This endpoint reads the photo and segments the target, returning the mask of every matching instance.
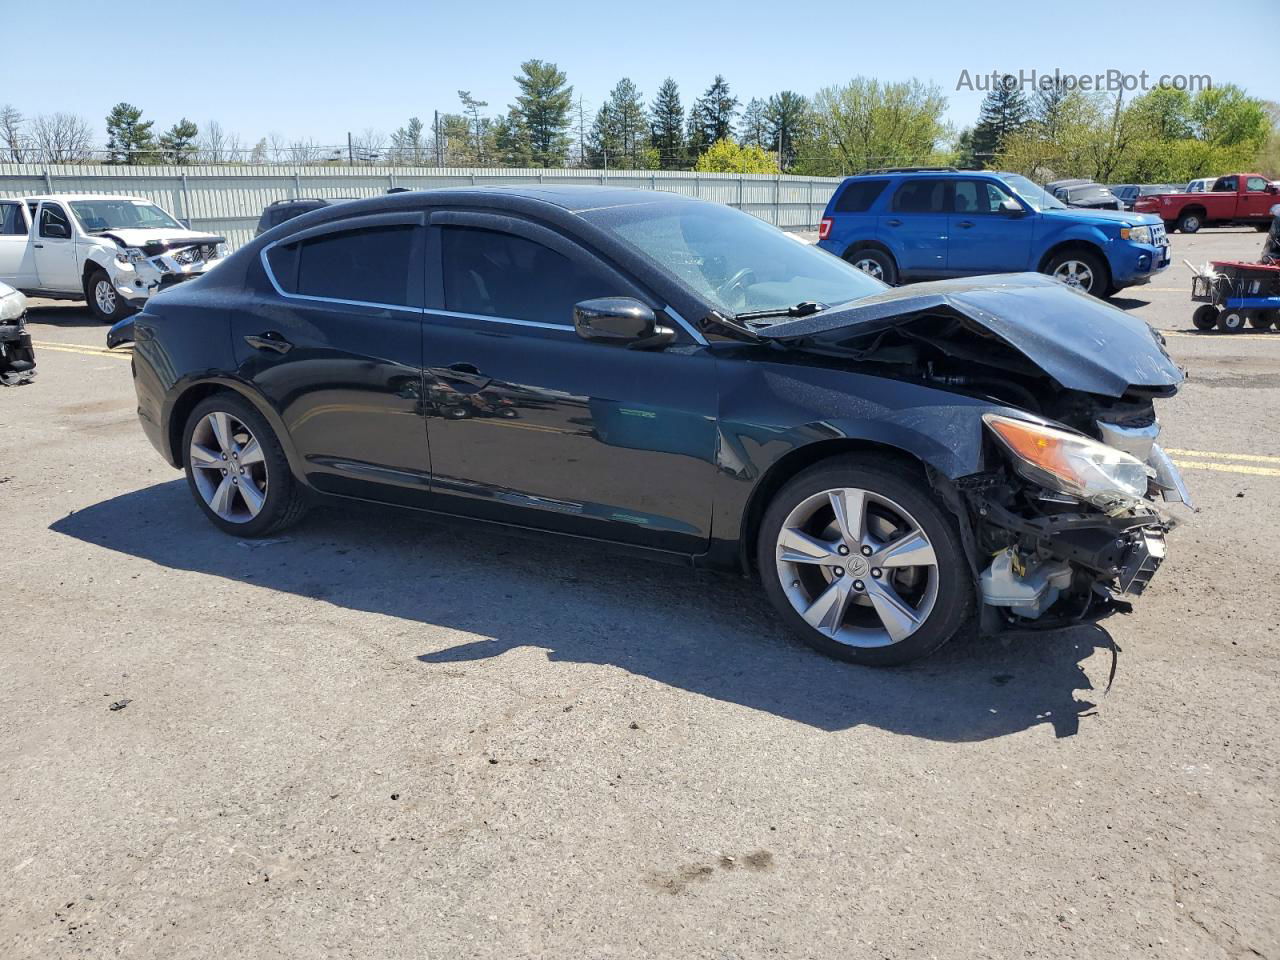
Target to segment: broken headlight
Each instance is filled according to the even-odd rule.
[[[148,258],[141,249],[134,247],[125,247],[118,251],[115,257],[117,261],[123,264],[135,264],[143,262]]]
[[[984,422],[1011,457],[1014,468],[1019,474],[1037,485],[1101,505],[1120,499],[1142,499],[1148,490],[1148,474],[1145,465],[1133,456],[1083,436],[1040,424],[987,413]]]

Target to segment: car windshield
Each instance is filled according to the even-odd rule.
[[[726,314],[776,310],[781,311],[807,300],[830,306],[875,294],[886,289],[885,285],[845,261],[800,240],[748,214],[717,203],[679,202],[607,208],[583,213],[585,219],[629,244],[661,269]]]
[[[184,229],[177,221],[158,207],[145,201],[110,198],[98,200],[72,201],[70,205],[85,232],[90,234],[119,229]]]
[[[1046,210],[1057,210],[1068,209],[1064,204],[1030,180],[1020,175],[1002,175],[1003,181],[1034,209],[1038,212]]]

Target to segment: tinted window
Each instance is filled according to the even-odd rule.
[[[954,190],[952,204],[954,212],[984,214],[1000,212],[1000,204],[1010,196],[992,182],[983,180],[956,180],[953,185]]]
[[[626,294],[608,274],[582,258],[574,260],[533,241],[509,234],[475,228],[447,227],[443,229],[443,262],[445,306],[449,311],[564,325],[572,324],[572,307],[581,300]]]
[[[52,235],[48,232],[49,227],[55,225],[61,225],[63,229],[57,236],[69,238],[71,234],[69,222],[60,207],[50,204],[46,204],[41,208],[40,219],[40,237],[48,237]]]
[[[381,304],[421,306],[423,302],[423,254],[419,240],[421,231],[409,224],[344,231],[321,236],[292,245],[273,248],[268,255],[272,271],[281,287],[288,292],[309,296]]]
[[[1213,192],[1237,192],[1237,178],[1234,176],[1220,177],[1214,184],[1212,188]]]
[[[940,213],[944,211],[947,182],[942,179],[918,179],[905,181],[895,195],[893,201],[894,212],[913,213]]]
[[[877,180],[859,180],[849,182],[838,197],[835,208],[836,212],[847,213],[866,212],[883,191],[888,181],[883,179]]]
[[[0,203],[0,235],[26,235],[28,231],[25,219],[22,213],[20,203]]]

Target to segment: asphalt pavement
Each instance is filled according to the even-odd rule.
[[[1132,615],[1057,633],[957,644],[913,668],[879,672],[828,661],[788,636],[752,582],[637,562],[567,542],[518,540],[385,511],[328,507],[279,538],[251,543],[220,534],[195,509],[183,480],[152,451],[136,421],[128,355],[104,350],[104,331],[79,304],[35,303],[31,316],[40,372],[35,384],[0,391],[0,958],[206,958],[705,957],[957,958],[1272,957],[1280,955],[1280,827],[1277,823],[1277,542],[1280,537],[1280,332],[1200,333],[1191,326],[1187,259],[1256,258],[1262,238],[1249,229],[1173,236],[1174,265],[1151,285],[1126,292],[1115,302],[1160,329],[1191,380],[1161,411],[1165,442],[1184,469],[1200,510],[1171,535],[1169,559]]]

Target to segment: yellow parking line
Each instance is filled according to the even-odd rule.
[[[1259,476],[1280,477],[1280,469],[1207,461],[1176,460],[1175,462],[1180,469],[1202,469],[1222,472],[1244,474]]]
[[[131,355],[129,351],[119,352],[86,345],[78,345],[37,341],[33,341],[33,346],[41,350],[49,350],[72,353],[89,356],[106,356],[118,359],[129,359]]]
[[[1252,454],[1241,454],[1184,449],[1166,448],[1165,452],[1173,456],[1180,456],[1244,461],[1251,462],[1280,464],[1280,456],[1276,456]]]

